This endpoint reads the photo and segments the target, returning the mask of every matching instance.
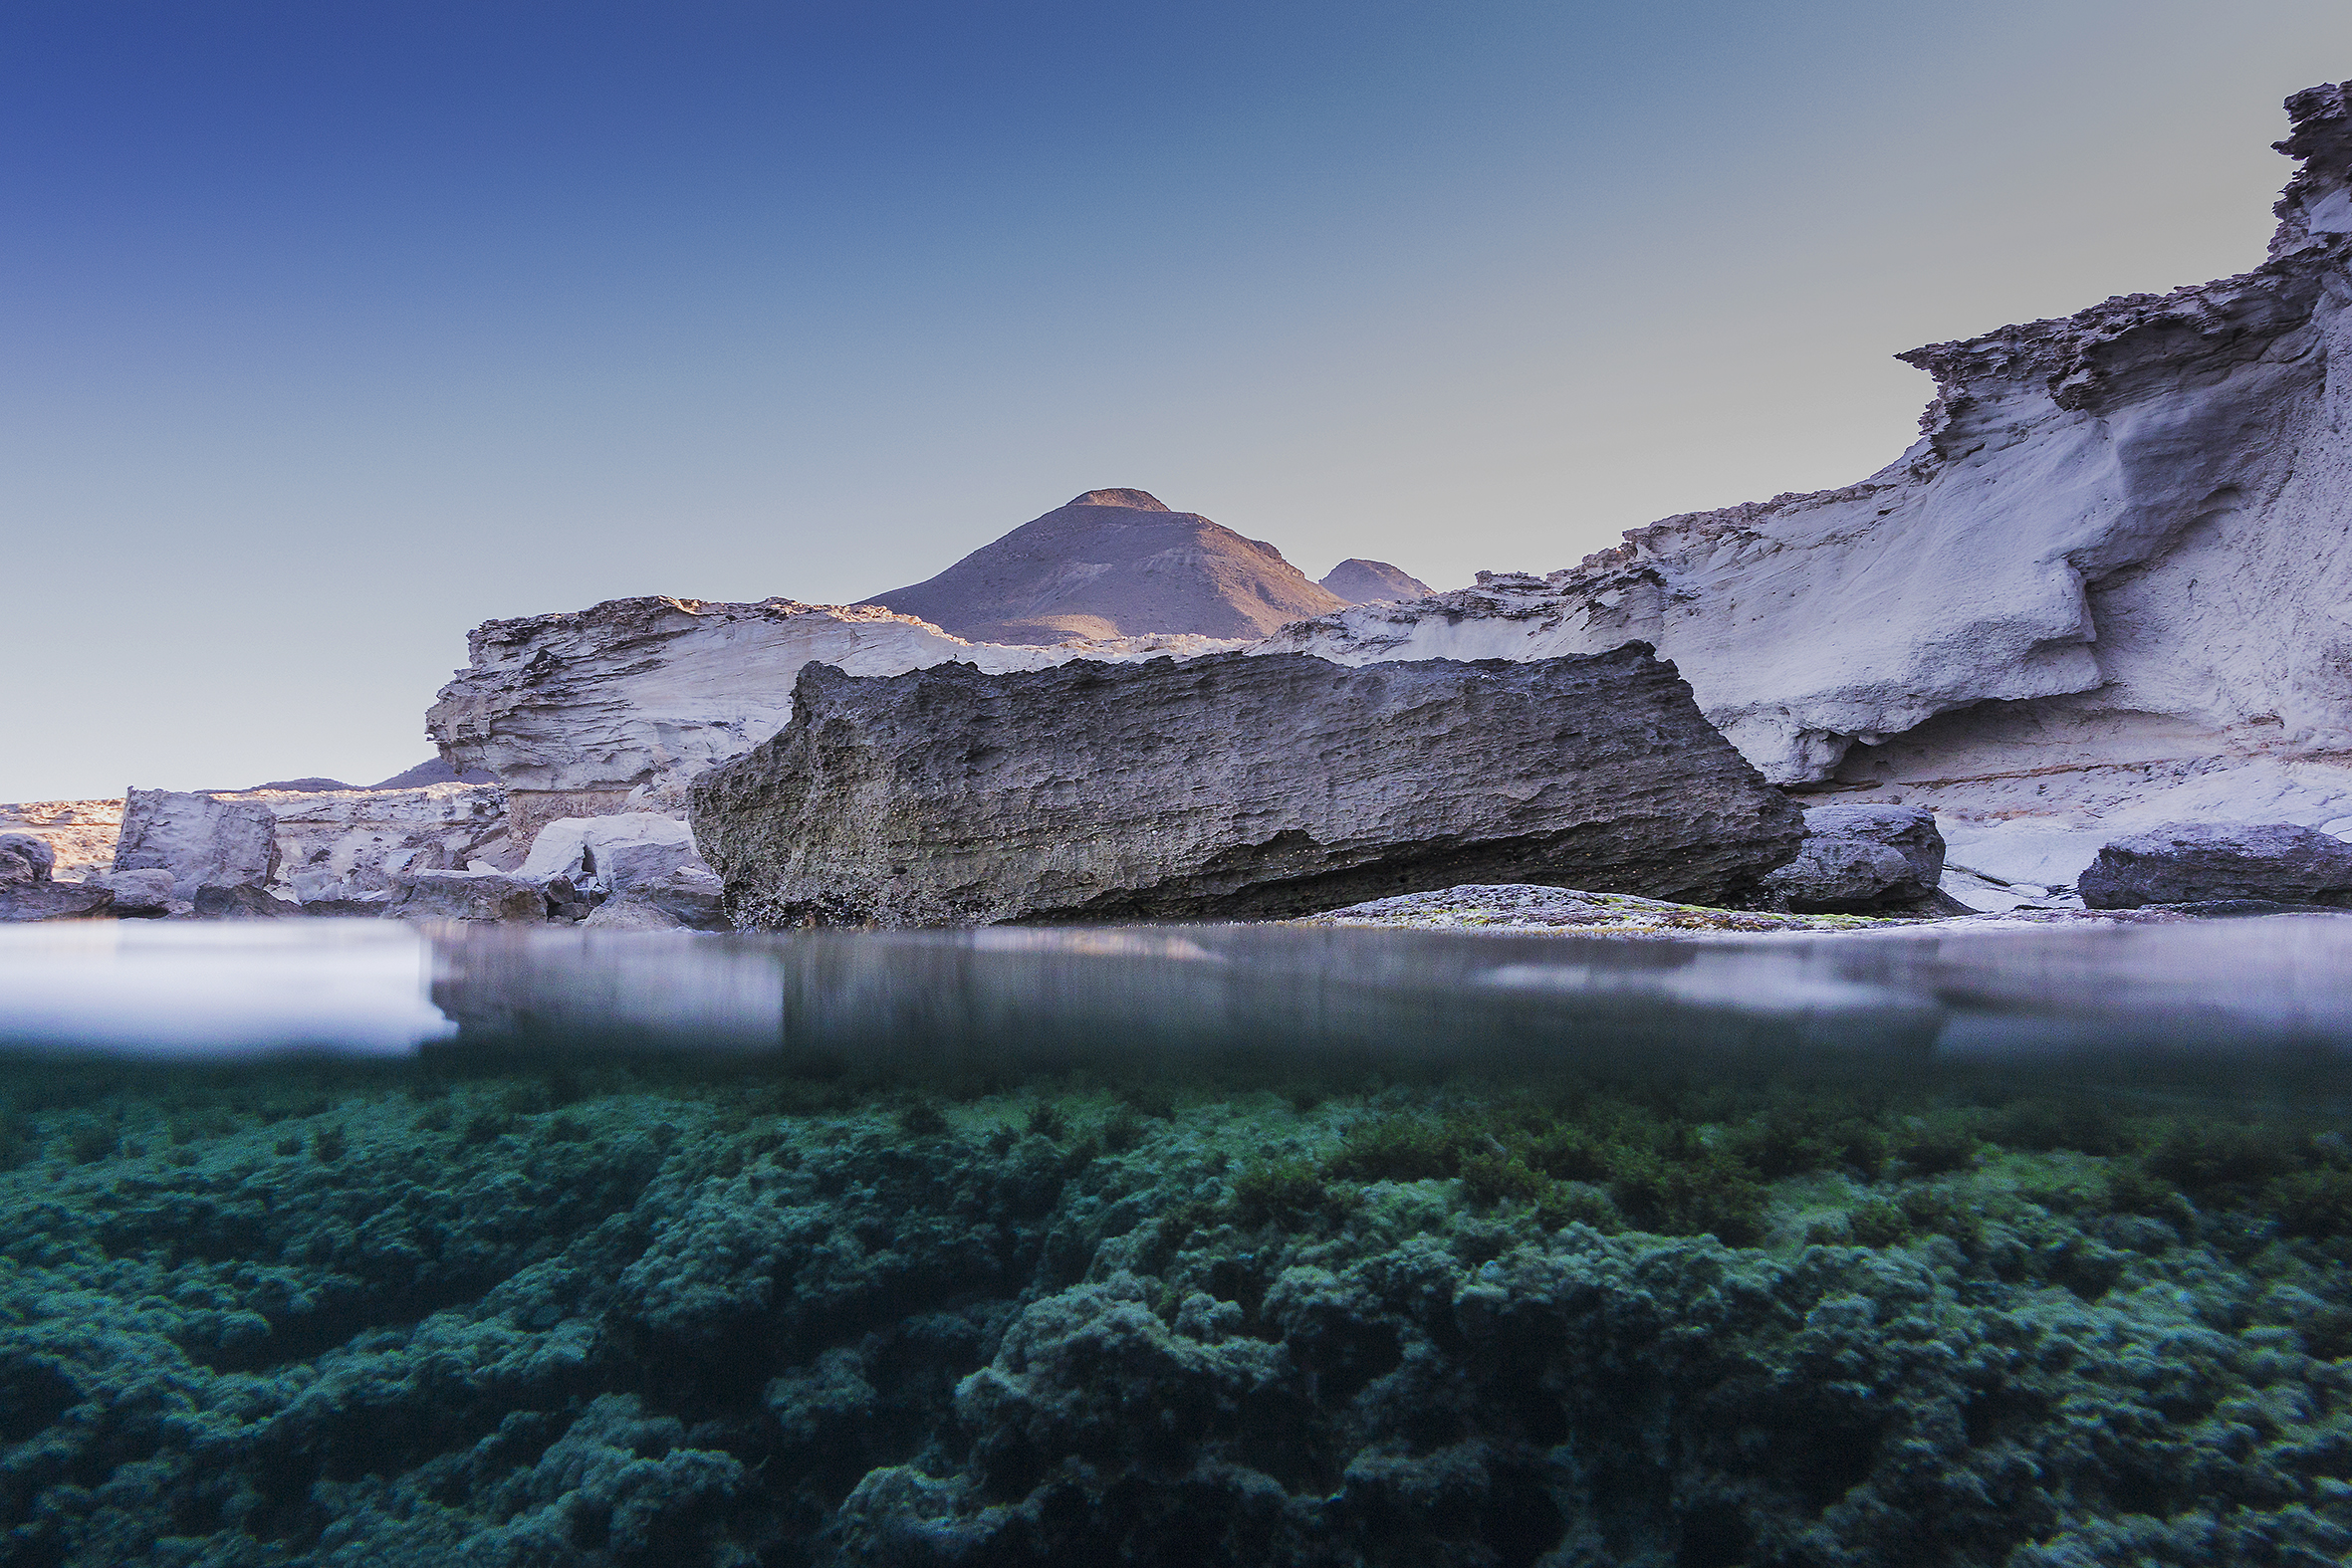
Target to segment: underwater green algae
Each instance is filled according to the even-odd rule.
[[[2337,1563],[2352,1547],[2352,1155],[2334,1107],[2239,1105],[1960,1074],[1572,1072],[1448,1077],[1282,1065],[1160,1079],[937,1072],[915,1083],[683,1060],[443,1058],[416,1067],[313,1063],[175,1073],[117,1064],[18,1064],[0,1082],[0,1562],[44,1565],[1077,1563],[1810,1565]]]

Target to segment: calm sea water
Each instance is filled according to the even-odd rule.
[[[2352,1548],[2352,918],[2314,916],[2126,927],[1648,941],[1251,926],[727,936],[429,930],[383,922],[83,923],[0,931],[0,1563],[2081,1563],[2339,1562]]]

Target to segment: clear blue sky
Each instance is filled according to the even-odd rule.
[[[1450,586],[1482,567],[1551,569],[1658,516],[1858,479],[1903,449],[1929,388],[1893,351],[2250,266],[2268,230],[2286,92],[2352,74],[2352,10],[2338,0],[1674,3],[693,4],[382,0],[9,0],[0,21],[0,645],[12,677],[0,800],[222,784],[319,772],[364,782],[428,756],[420,715],[476,622],[638,593],[843,601],[921,576],[1082,489],[1134,485],[1276,545],[1310,573],[1368,555]]]

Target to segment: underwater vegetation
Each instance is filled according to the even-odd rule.
[[[18,1062],[0,1081],[0,1562],[16,1566],[893,1564],[1846,1565],[2328,1564],[2352,1549],[2352,1156],[2336,1106],[2262,1107],[1975,1077],[1562,1071],[1490,1078],[1271,1068],[1260,1074],[864,1077],[758,1065],[600,1058],[185,1070]]]

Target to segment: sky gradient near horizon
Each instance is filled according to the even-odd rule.
[[[1859,0],[1783,4],[1009,3],[610,4],[590,0],[15,0],[0,31],[0,543],[10,593],[0,646],[17,678],[0,800],[330,775],[364,784],[429,756],[420,717],[477,622],[642,593],[840,602],[920,577],[1085,489],[1131,485],[1276,546],[1311,575],[1364,555],[1450,587],[1480,569],[1553,569],[1657,517],[1855,481],[1901,453],[1930,388],[1894,351],[2241,270],[2261,257],[2288,91],[2352,75],[2352,10],[2308,0],[1988,0],[1970,8]]]

